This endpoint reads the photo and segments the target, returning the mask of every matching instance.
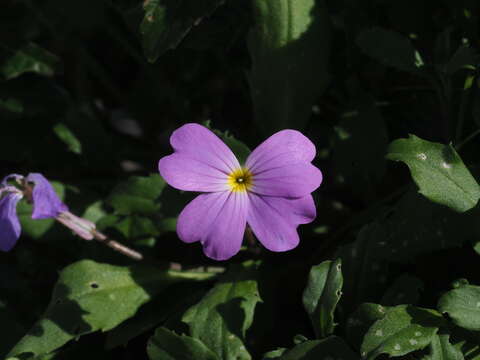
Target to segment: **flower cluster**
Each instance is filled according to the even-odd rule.
[[[276,133],[259,145],[248,157],[242,166],[230,149],[212,132],[204,126],[192,123],[184,125],[172,134],[170,142],[174,150],[173,154],[162,158],[159,162],[159,172],[168,184],[180,190],[203,192],[185,207],[179,216],[177,226],[177,232],[180,239],[188,243],[200,241],[207,256],[217,260],[225,260],[236,254],[240,249],[247,223],[262,245],[272,251],[286,251],[294,248],[299,244],[298,225],[312,222],[317,214],[311,193],[322,183],[322,175],[319,169],[311,164],[316,152],[314,144],[297,130],[284,130]]]

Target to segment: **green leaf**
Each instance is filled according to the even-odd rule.
[[[381,354],[385,353],[391,356],[399,356],[407,354],[413,351],[422,349],[430,344],[439,327],[443,324],[443,317],[433,310],[413,307],[408,305],[399,305],[389,310],[384,318],[376,321],[365,335],[361,348],[362,357],[369,359],[374,359]]]
[[[150,360],[220,360],[220,358],[213,352],[206,347],[200,340],[184,335],[180,336],[169,330],[161,326],[150,339],[147,346],[147,352]]]
[[[456,73],[456,72],[469,66],[474,66],[476,63],[475,57],[475,53],[473,49],[469,47],[461,44],[457,50],[448,62],[446,70],[448,74],[452,75]]]
[[[251,94],[254,106],[255,118],[258,126],[267,134],[285,128],[293,128],[302,129],[310,118],[312,106],[325,89],[329,81],[327,70],[328,61],[330,53],[330,41],[331,35],[328,11],[324,1],[306,0],[253,0],[255,26],[250,34],[248,45],[252,60],[252,67],[250,75]]]
[[[449,335],[435,335],[432,339],[432,341],[430,345],[431,349],[430,355],[424,357],[423,360],[464,360],[464,357],[461,351],[453,346],[449,341]]]
[[[165,52],[176,47],[194,26],[213,13],[226,0],[198,0],[194,1],[176,0],[146,0],[143,5],[145,14],[142,22],[140,26],[140,30],[144,52],[150,62],[154,62]]]
[[[245,347],[245,333],[252,323],[255,306],[260,299],[257,286],[255,264],[247,263],[237,266],[233,266],[205,296],[200,302],[189,309],[184,315],[182,320],[189,325],[191,336],[200,340],[223,360],[248,360],[252,358]]]
[[[165,181],[158,174],[153,174],[147,177],[143,177],[135,176],[131,177],[126,181],[115,187],[106,202],[113,207],[118,214],[125,214],[127,215],[132,213],[147,214],[157,213],[160,205],[155,200],[159,197],[166,185]]]
[[[472,285],[465,285],[449,291],[440,298],[438,304],[438,308],[440,312],[448,314],[455,324],[469,330],[480,330],[480,287]]]
[[[377,27],[374,27],[359,34],[356,40],[357,45],[362,49],[365,54],[376,60],[386,66],[390,66],[402,71],[418,74],[419,70],[417,66],[416,51],[410,40],[399,33]]]
[[[307,341],[300,344],[289,350],[276,360],[307,360],[330,359],[358,360],[359,358],[348,346],[341,338],[334,336],[330,336],[330,337],[320,340]]]
[[[52,227],[55,222],[55,219],[47,219],[35,220],[31,218],[33,206],[25,201],[20,201],[17,206],[17,212],[22,228],[22,232],[35,239],[39,239]],[[65,186],[61,183],[53,181],[51,183],[60,199],[64,201],[65,193]]]
[[[79,140],[67,126],[62,123],[57,123],[53,129],[58,138],[66,144],[68,148],[68,150],[76,154],[81,154],[82,150],[82,146]]]
[[[31,353],[36,356],[50,353],[72,339],[85,334],[100,330],[106,332],[134,315],[139,307],[168,286],[181,281],[207,279],[212,276],[206,272],[202,274],[160,270],[154,267],[137,266],[125,267],[98,263],[88,260],[82,260],[67,267],[62,271],[53,292],[51,301],[44,315],[10,352],[9,356],[17,356],[23,353]]]
[[[341,269],[341,258],[334,261],[325,261],[318,265],[311,268],[307,285],[303,294],[303,303],[306,310],[309,315],[316,334],[317,338],[323,338],[333,333],[335,325],[334,320],[334,312],[341,295],[341,291],[343,283],[343,279]]]
[[[347,320],[346,331],[346,336],[349,343],[353,345],[356,349],[360,350],[363,339],[364,336],[370,327],[378,320],[383,319],[389,309],[389,308],[378,304],[368,303],[363,303],[358,308]]]
[[[262,360],[278,360],[278,358],[285,353],[288,349],[284,348],[279,348],[275,350],[273,350],[268,352],[263,355]]]
[[[420,189],[419,192],[432,201],[445,205],[459,212],[464,212],[474,207],[477,203],[480,197],[480,187],[464,164],[460,157],[452,146],[426,141],[419,138],[414,135],[410,135],[409,139],[397,139],[390,144],[388,151],[387,158],[391,160],[405,162],[409,168],[413,179]]]
[[[31,72],[47,76],[52,76],[57,68],[59,61],[57,57],[46,50],[33,43],[31,43],[20,49],[0,66],[0,73],[8,80],[19,76],[27,72]]]
[[[22,102],[17,99],[13,98],[7,98],[5,99],[0,99],[0,109],[4,109],[9,111],[12,113],[17,113],[19,114],[23,112],[24,108]]]
[[[155,236],[159,235],[159,232],[153,221],[150,218],[134,215],[125,218],[118,223],[114,227],[117,229],[128,239],[134,239],[142,237],[151,236]]]
[[[393,284],[389,288],[382,298],[383,299],[379,302],[383,305],[388,306],[393,306],[403,304],[415,304],[418,300],[420,295],[419,293],[422,288],[423,290],[423,282],[416,277],[405,274],[397,278]]]

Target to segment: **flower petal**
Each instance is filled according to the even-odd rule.
[[[319,169],[311,164],[316,152],[314,144],[306,137],[299,132],[294,130],[283,130],[273,135],[257,147],[247,159],[246,166],[253,175],[253,186],[252,191],[258,194],[264,195],[286,197],[302,197],[308,195],[318,187],[322,181],[322,175]]]
[[[257,174],[253,173],[253,181],[252,192],[262,195],[285,197],[294,198],[306,196],[319,187],[322,181],[322,174],[318,168],[307,162],[292,164],[265,170]]]
[[[275,133],[258,146],[249,156],[246,162],[247,168],[254,173],[257,173],[269,169],[302,162],[310,162],[314,159],[316,152],[314,144],[299,131],[287,129]]]
[[[230,149],[211,131],[205,127],[198,124],[188,123],[174,131],[169,141],[176,152],[172,155],[162,158],[159,163],[159,170],[161,174],[169,184],[181,190],[198,191],[212,191],[203,189],[211,189],[212,181],[212,177],[214,184],[220,178],[226,179],[229,174],[240,167],[237,159]],[[181,179],[186,176],[188,180],[182,181]],[[221,191],[225,188],[223,188],[213,191]],[[179,160],[183,163],[178,164]]]
[[[8,185],[8,181],[13,178],[13,179],[18,180],[25,178],[21,175],[17,174],[10,174],[3,178],[0,184],[4,186],[6,186]]]
[[[260,196],[250,192],[249,197],[249,210],[247,216],[247,222],[258,239],[268,250],[278,252],[291,250],[297,246],[299,242],[299,237],[296,229],[299,224],[304,224],[309,223],[315,219],[316,211],[312,196],[310,195],[301,198],[293,199],[289,199],[277,197]]]
[[[197,197],[186,206],[179,216],[177,226],[177,233],[181,240],[188,243],[199,241],[202,243],[205,255],[216,260],[225,260],[236,254],[240,249],[246,225],[246,220],[248,200],[246,192],[230,192],[226,191],[221,193],[202,194]]]
[[[162,177],[166,180],[168,184],[179,190],[207,192],[211,192],[224,191],[228,189],[228,176],[219,170],[203,162],[181,154],[174,153],[174,154],[162,158],[159,163],[159,171]]]
[[[60,214],[60,213],[68,210],[67,206],[60,200],[53,187],[43,175],[38,173],[31,173],[27,176],[26,180],[35,184],[32,195],[33,199],[33,208],[32,219],[37,219],[54,218]]]
[[[0,251],[7,251],[11,250],[17,241],[20,236],[21,230],[20,224],[17,216],[16,209],[17,204],[21,197],[19,194],[10,193],[3,197],[0,201]]]

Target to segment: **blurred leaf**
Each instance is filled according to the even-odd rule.
[[[341,258],[334,261],[325,261],[318,265],[311,268],[307,285],[303,294],[303,301],[304,307],[309,315],[316,334],[317,338],[323,338],[333,333],[335,325],[334,320],[334,312],[341,295],[341,291],[343,283],[343,279],[341,269]]]
[[[462,352],[454,347],[449,341],[449,335],[435,335],[432,340],[430,347],[431,347],[431,351],[430,355],[423,357],[423,360],[463,360],[464,358]]]
[[[88,260],[83,260],[67,266],[61,273],[53,292],[51,301],[44,315],[10,352],[9,356],[17,356],[23,353],[31,353],[37,356],[50,353],[72,339],[98,330],[107,331],[134,315],[139,307],[168,286],[174,283],[187,280],[202,280],[212,276],[207,273],[184,273],[176,271],[167,271],[156,268],[141,266],[124,267],[98,263]]]
[[[59,60],[57,57],[46,50],[33,43],[31,43],[20,49],[0,66],[0,73],[2,73],[5,79],[11,79],[19,76],[25,73],[30,72],[36,73],[47,76],[52,76],[58,66]]]
[[[289,349],[284,348],[281,348],[271,351],[268,352],[263,355],[262,360],[274,360],[279,358]]]
[[[133,215],[125,218],[118,223],[114,227],[117,229],[128,239],[135,239],[140,237],[151,236],[156,236],[160,234],[156,226],[152,220],[146,217]]]
[[[6,109],[7,110],[13,113],[22,113],[23,111],[23,104],[18,100],[14,98],[8,98],[4,100],[0,99],[0,108]]]
[[[385,353],[391,356],[399,356],[404,355],[416,350],[422,349],[430,344],[439,327],[443,324],[443,319],[440,314],[433,310],[418,308],[407,305],[400,305],[390,309],[382,319],[376,321],[365,335],[361,348],[362,356],[370,360],[374,359],[378,356]]]
[[[180,336],[165,328],[160,327],[150,339],[147,346],[147,350],[150,360],[220,360],[220,358],[213,352],[206,347],[200,340],[184,335]]]
[[[362,303],[357,309],[347,320],[346,331],[346,337],[350,344],[352,344],[356,349],[360,350],[364,335],[365,335],[370,327],[378,320],[382,319],[390,308],[378,304],[370,303]]]
[[[67,126],[62,123],[57,123],[54,127],[53,129],[55,133],[61,141],[63,141],[68,147],[69,151],[71,151],[76,154],[81,154],[82,150],[82,146],[80,142],[74,134]]]
[[[154,62],[167,50],[175,48],[192,28],[206,17],[210,16],[226,0],[199,0],[195,1],[175,0],[146,0],[143,5],[145,13],[144,18],[140,26],[140,32],[142,35],[142,42],[145,54],[149,61]]]
[[[55,219],[47,219],[35,220],[31,218],[32,210],[33,206],[25,201],[20,201],[17,206],[17,212],[22,228],[22,232],[35,239],[39,239],[52,227],[55,222]],[[64,201],[65,195],[65,186],[61,183],[54,181],[50,181],[60,199]]]
[[[443,313],[447,313],[456,325],[469,330],[480,330],[480,287],[472,285],[465,285],[449,291],[446,293],[439,299],[438,306],[439,311]]]
[[[257,273],[254,263],[245,263],[245,264],[233,266],[204,297],[200,302],[189,309],[184,315],[182,320],[189,325],[191,336],[200,340],[210,349],[216,353],[221,359],[228,360],[250,360],[251,356],[245,347],[245,333],[252,323],[254,311],[257,302],[261,300],[258,293],[256,277]]]
[[[472,176],[455,150],[452,145],[444,145],[423,140],[411,134],[408,139],[397,139],[390,144],[388,151],[387,158],[391,160],[405,162],[409,168],[413,179],[420,189],[419,192],[432,201],[445,205],[459,212],[464,212],[474,207],[477,203],[480,197],[480,187]]]
[[[386,66],[390,66],[402,71],[418,74],[419,70],[416,64],[416,51],[409,39],[396,32],[376,27],[359,33],[359,35],[356,40],[357,45],[362,49],[365,54],[376,60]]]
[[[383,296],[380,302],[382,305],[389,306],[393,306],[403,304],[415,304],[418,300],[420,296],[419,292],[423,287],[423,282],[416,277],[405,274],[397,278],[395,282],[391,285],[387,291]]]
[[[325,89],[329,81],[327,66],[330,53],[330,28],[329,15],[324,1],[306,0],[253,0],[255,26],[249,36],[249,49],[252,60],[252,69],[250,75],[251,96],[253,100],[256,123],[259,128],[268,134],[286,128],[303,129],[312,113],[312,106]]]
[[[446,71],[451,75],[455,74],[459,70],[463,69],[467,66],[474,66],[476,63],[475,57],[475,53],[473,49],[469,47],[461,44],[457,50],[448,62]]]
[[[355,354],[341,338],[335,336],[331,336],[321,340],[306,341],[285,352],[282,356],[272,359],[281,360],[305,360],[330,359],[358,360],[359,356]]]
[[[155,202],[162,192],[166,183],[158,174],[153,174],[147,177],[141,177],[135,176],[131,177],[126,181],[115,187],[106,202],[113,207],[118,214],[129,214],[133,213],[148,214],[156,213],[159,208],[159,204]]]

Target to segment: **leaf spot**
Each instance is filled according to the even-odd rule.
[[[90,287],[94,289],[95,289],[99,288],[99,284],[95,282],[91,282],[93,283],[90,283]]]
[[[401,348],[400,344],[395,344],[394,349],[398,351],[399,350],[401,350]]]
[[[233,340],[234,338],[234,336],[235,335],[231,334],[228,336],[229,340]]]
[[[443,163],[441,164],[443,168],[448,169],[449,169],[453,166],[452,165],[445,162],[441,162]]]
[[[414,345],[418,344],[417,340],[413,339],[409,339],[409,343],[412,345]]]
[[[418,331],[417,331],[413,334],[418,337],[422,335],[422,333]]]
[[[476,305],[478,307],[480,307],[480,302],[477,302]]]
[[[419,153],[418,155],[417,153],[417,158],[419,158],[421,160],[425,160],[427,159],[427,155],[424,153]]]
[[[383,336],[383,331],[380,329],[376,331],[375,334],[375,335],[380,337]]]
[[[379,305],[378,307],[378,311],[381,313],[385,313],[385,310],[383,306]]]

